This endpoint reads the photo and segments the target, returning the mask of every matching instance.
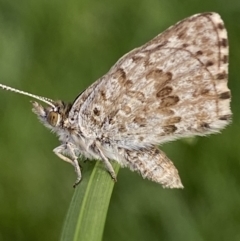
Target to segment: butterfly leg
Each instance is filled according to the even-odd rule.
[[[102,156],[102,160],[105,166],[105,167],[111,176],[111,177],[115,183],[116,181],[117,183],[117,178],[114,170],[111,163],[110,162],[105,156]]]
[[[101,149],[101,145],[97,142],[93,144],[92,147],[97,153],[101,158],[101,159],[103,162],[105,166],[105,167],[111,176],[111,177],[115,183],[116,181],[117,183],[117,178],[114,170],[112,166],[112,165],[109,160],[104,154]]]
[[[73,145],[68,144],[64,144],[54,149],[53,151],[58,157],[64,161],[65,161],[73,165],[76,173],[77,173],[77,178],[73,186],[75,188],[80,182],[82,177],[81,172],[81,170],[78,162],[77,157],[74,152],[74,147],[71,146]],[[70,157],[65,156],[66,154]]]

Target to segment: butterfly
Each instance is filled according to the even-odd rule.
[[[177,170],[172,162],[158,147],[162,143],[180,138],[198,135],[203,136],[218,132],[231,122],[230,98],[231,94],[227,86],[228,70],[228,46],[227,33],[223,22],[217,13],[202,13],[191,16],[177,23],[142,46],[131,51],[118,60],[108,73],[100,78],[84,91],[77,96],[73,103],[66,103],[62,101],[56,101],[35,95],[0,84],[1,88],[32,97],[46,103],[45,107],[35,101],[33,103],[33,111],[44,125],[58,135],[61,145],[52,150],[58,157],[74,166],[77,176],[74,187],[79,184],[82,178],[80,166],[78,160],[81,157],[98,160],[103,162],[112,179],[116,181],[116,176],[110,160],[116,161],[123,167],[127,167],[140,173],[143,177],[159,183],[164,187],[173,188],[182,188],[183,186]]]

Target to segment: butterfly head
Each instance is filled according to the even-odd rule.
[[[63,128],[64,127],[64,123],[68,116],[71,106],[71,104],[66,104],[62,101],[53,101],[50,106],[49,104],[47,107],[44,107],[37,102],[33,101],[35,102],[32,102],[33,106],[33,111],[38,117],[41,122],[47,127],[53,130],[55,130],[59,128]]]

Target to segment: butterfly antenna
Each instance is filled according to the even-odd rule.
[[[53,107],[55,107],[54,103],[53,105],[53,100],[52,100],[48,98],[39,96],[23,91],[17,89],[1,84],[0,83],[0,88],[2,88],[2,89],[17,93],[28,96],[41,101]]]

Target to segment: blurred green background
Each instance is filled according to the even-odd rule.
[[[55,99],[71,101],[92,82],[107,72],[117,59],[130,50],[143,44],[176,22],[197,12],[214,11],[220,13],[228,30],[230,45],[230,68],[229,85],[232,91],[233,124],[220,134],[202,138],[195,138],[192,142],[179,141],[164,145],[162,148],[178,167],[185,189],[181,190],[164,190],[159,185],[143,179],[137,174],[125,169],[121,169],[114,190],[107,218],[103,240],[109,241],[132,240],[144,241],[171,240],[176,241],[197,240],[240,240],[240,143],[239,139],[240,127],[240,83],[239,78],[240,52],[240,0],[220,0],[171,1],[165,0],[121,0],[85,1],[67,0],[30,0],[12,1],[0,0],[0,82],[36,94]],[[72,187],[75,176],[73,168],[56,157],[52,151],[59,143],[56,137],[40,124],[31,110],[30,98],[0,90],[0,240],[58,240],[67,210],[74,191]]]

